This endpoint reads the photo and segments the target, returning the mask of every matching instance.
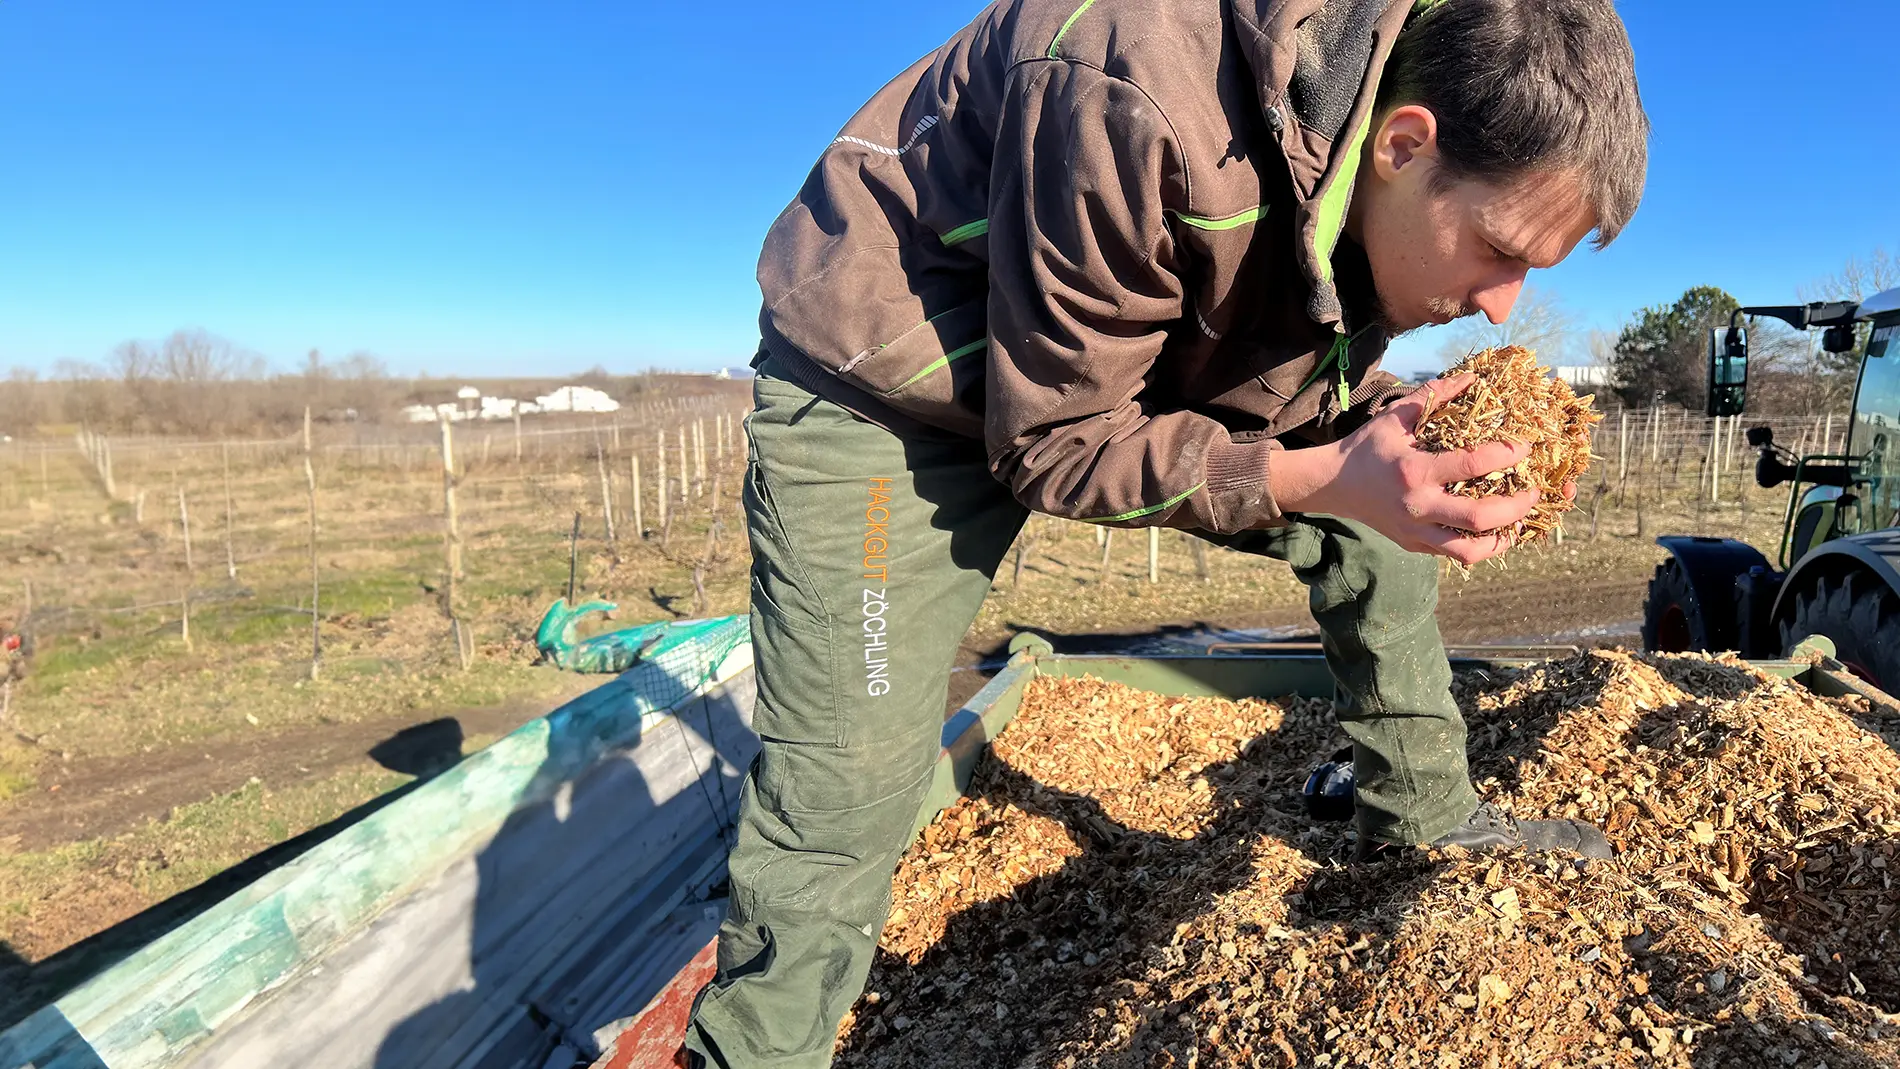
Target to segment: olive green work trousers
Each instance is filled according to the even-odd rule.
[[[828,1066],[838,1024],[863,987],[890,904],[890,879],[912,831],[939,750],[952,658],[1028,513],[989,472],[981,442],[911,441],[773,374],[769,358],[756,378],[745,498],[752,555],[751,616],[758,694],[754,717],[762,748],[743,786],[730,872],[731,903],[718,940],[717,975],[698,1001],[687,1035],[687,1050],[719,1069]],[[1436,624],[1437,565],[1358,524],[1315,514],[1284,527],[1209,540],[1286,561],[1305,584],[1339,690],[1338,717],[1355,746],[1360,834],[1395,842],[1427,842],[1463,822],[1478,804],[1467,772],[1464,723],[1449,693],[1450,670]]]

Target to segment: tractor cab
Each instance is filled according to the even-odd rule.
[[[1843,661],[1876,685],[1900,689],[1900,290],[1889,290],[1859,302],[1817,302],[1804,305],[1743,307],[1709,337],[1707,415],[1733,417],[1744,413],[1749,385],[1747,317],[1774,317],[1802,330],[1821,330],[1823,349],[1836,353],[1862,352],[1846,451],[1800,455],[1775,441],[1770,427],[1750,428],[1747,442],[1758,451],[1756,482],[1764,488],[1789,486],[1788,504],[1775,562],[1738,540],[1673,535],[1658,540],[1671,554],[1652,579],[1645,609],[1645,647],[1658,650],[1736,650],[1749,657],[1778,657],[1813,635],[1829,638]]]
[[[1900,528],[1900,290],[1892,290],[1875,297],[1862,306],[1862,314],[1871,320],[1854,407],[1849,452],[1859,458],[1860,476],[1863,482],[1861,530]]]

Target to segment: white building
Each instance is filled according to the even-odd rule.
[[[435,422],[445,415],[452,421],[460,421],[472,418],[459,402],[444,402],[436,405],[416,404],[406,406],[401,410],[404,418],[410,422]]]
[[[481,396],[478,417],[483,420],[508,420],[514,418],[518,411],[524,414],[535,406],[525,406],[516,399]]]
[[[546,412],[598,413],[618,411],[620,404],[602,391],[586,386],[568,385],[532,402],[483,395],[476,387],[466,386],[457,390],[457,400],[434,405],[414,404],[401,409],[403,418],[410,422],[436,422],[444,413],[453,421],[477,419],[486,421],[511,420],[518,416]]]
[[[1572,365],[1556,367],[1552,369],[1558,378],[1568,383],[1574,388],[1608,388],[1612,386],[1613,369],[1605,365]]]
[[[600,413],[617,411],[621,405],[603,391],[585,386],[570,385],[561,387],[550,394],[537,397],[536,403],[541,411],[552,412]]]

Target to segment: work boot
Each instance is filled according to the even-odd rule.
[[[1543,820],[1519,820],[1487,803],[1482,803],[1465,823],[1430,843],[1431,847],[1441,849],[1454,845],[1475,853],[1487,853],[1499,850],[1556,851],[1597,859],[1609,859],[1615,855],[1600,829],[1585,822],[1565,819]],[[1380,860],[1395,853],[1403,845],[1361,838],[1355,849],[1354,861]]]
[[[1339,750],[1310,774],[1302,789],[1302,800],[1306,813],[1311,819],[1324,822],[1349,822],[1355,817],[1355,793],[1356,781],[1353,747],[1348,746]]]

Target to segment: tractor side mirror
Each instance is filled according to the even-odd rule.
[[[1745,432],[1747,444],[1750,448],[1759,449],[1773,446],[1774,435],[1772,428],[1768,426],[1749,427]]]
[[[1706,414],[1715,417],[1727,417],[1741,414],[1745,406],[1747,375],[1747,348],[1746,327],[1737,327],[1711,329],[1708,349],[1709,385]]]

